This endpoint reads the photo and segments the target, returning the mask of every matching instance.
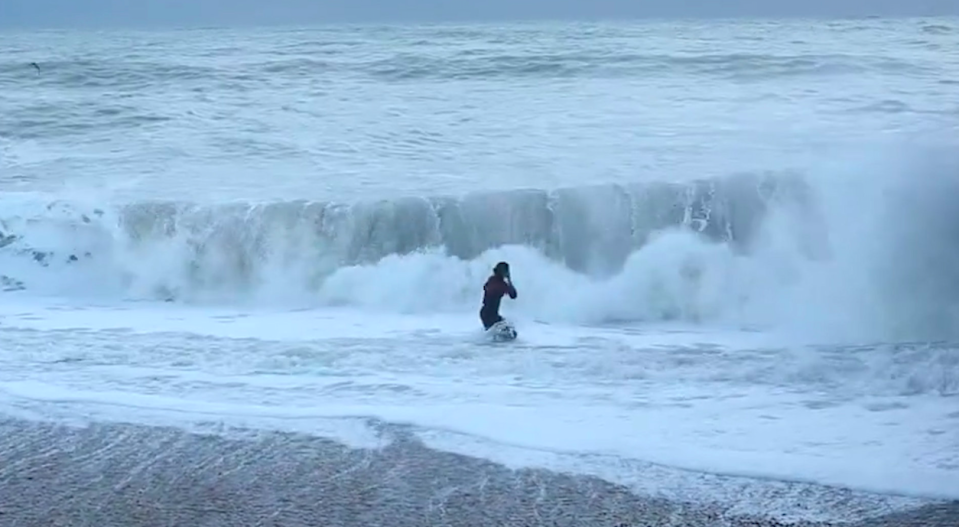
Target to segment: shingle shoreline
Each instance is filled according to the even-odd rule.
[[[237,526],[384,527],[528,527],[624,527],[657,526],[710,527],[814,527],[959,527],[959,502],[934,503],[901,513],[849,523],[789,523],[772,518],[734,516],[729,506],[694,504],[637,495],[623,486],[594,477],[559,473],[538,469],[513,470],[493,462],[430,449],[408,434],[399,434],[381,449],[355,449],[327,439],[297,434],[272,432],[246,438],[199,434],[176,429],[122,424],[94,424],[82,427],[0,418],[0,526],[125,526],[178,526],[203,527]],[[821,490],[841,501],[845,490]]]

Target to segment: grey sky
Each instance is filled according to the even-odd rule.
[[[445,21],[556,18],[562,19],[581,18],[795,16],[915,16],[959,14],[959,0],[468,0],[0,0],[0,26],[11,27],[132,26],[267,24],[302,24],[332,22]]]

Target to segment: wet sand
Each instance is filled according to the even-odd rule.
[[[959,502],[928,503],[900,513],[871,518],[870,504],[883,502],[848,491],[801,484],[783,484],[810,500],[827,500],[839,507],[861,511],[861,518],[850,523],[792,523],[772,517],[744,516],[732,512],[732,504],[696,504],[638,495],[624,486],[593,477],[532,469],[513,470],[490,461],[429,449],[402,427],[383,426],[391,440],[381,449],[355,449],[327,439],[290,433],[202,434],[175,429],[121,424],[67,425],[9,419],[0,420],[0,526],[178,526],[201,527],[237,526],[384,527],[466,526],[525,527],[626,527],[655,526],[712,527],[835,526],[854,527],[959,527]]]

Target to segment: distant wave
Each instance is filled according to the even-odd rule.
[[[152,85],[168,83],[201,83],[213,87],[221,85],[226,89],[234,83],[261,82],[265,78],[279,74],[296,76],[365,75],[374,80],[392,82],[419,80],[462,80],[492,78],[634,77],[669,74],[719,77],[729,79],[758,80],[801,75],[831,76],[860,74],[873,71],[901,74],[925,73],[925,66],[892,58],[837,54],[749,54],[743,53],[673,54],[579,51],[544,53],[499,53],[493,50],[473,51],[465,50],[440,55],[402,51],[388,57],[374,57],[364,60],[343,60],[338,55],[284,58],[281,54],[268,61],[248,61],[238,63],[235,68],[212,67],[145,60],[133,60],[117,57],[108,61],[77,60],[71,61],[57,60],[43,64],[43,75],[37,75],[29,64],[0,62],[0,85],[15,81],[20,86],[25,79],[45,85],[56,84],[64,87],[110,89],[145,89]]]
[[[953,33],[955,30],[955,28],[946,25],[938,24],[925,24],[921,26],[921,29],[924,33],[936,35],[944,35]]]
[[[839,54],[829,55],[771,55],[734,53],[730,54],[680,55],[636,54],[625,53],[593,54],[572,52],[563,54],[498,55],[479,56],[465,55],[438,58],[407,54],[368,64],[368,71],[378,78],[397,81],[420,79],[455,79],[521,77],[636,76],[652,74],[667,75],[671,73],[757,80],[796,75],[834,75],[857,74],[872,70],[895,72],[906,74],[923,70],[920,66],[888,58],[866,57]]]

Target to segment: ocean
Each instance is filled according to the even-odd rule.
[[[250,434],[270,434],[269,449],[296,448],[275,437],[330,441],[364,452],[388,451],[389,436],[417,445],[418,458],[456,454],[460,462],[594,478],[640,497],[699,507],[722,505],[724,522],[753,515],[787,521],[862,521],[959,499],[959,83],[959,20],[954,19],[672,21],[283,28],[6,32],[0,37],[0,408],[5,434],[0,482],[12,496],[29,496],[23,469],[76,526],[115,508],[122,485],[148,481],[159,461],[132,462],[137,451],[161,453],[164,433],[248,442]],[[483,283],[498,260],[509,261],[519,295],[501,310],[520,332],[514,343],[490,343],[478,318]],[[133,463],[89,500],[115,500],[108,506],[62,498],[86,484],[63,480],[90,455],[101,464]],[[200,469],[184,460],[168,470],[165,490]],[[121,460],[106,447],[132,437],[141,442]],[[374,525],[347,507],[334,525]],[[64,458],[55,470],[41,459],[74,448],[88,453]],[[40,513],[14,498],[7,518]],[[383,504],[395,526],[417,523]],[[430,509],[432,526],[457,522]]]

